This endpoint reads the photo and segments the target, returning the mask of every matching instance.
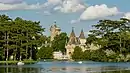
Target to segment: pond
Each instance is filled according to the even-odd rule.
[[[102,62],[96,62],[88,61],[84,61],[81,63],[76,62],[60,61],[55,61],[53,62],[38,62],[34,64],[30,64],[21,66],[13,65],[0,65],[0,73],[130,73],[130,64],[129,62],[123,63],[125,62],[114,63],[110,62],[112,63]]]

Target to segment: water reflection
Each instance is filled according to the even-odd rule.
[[[111,67],[110,69],[108,67],[106,70],[104,69],[99,68],[101,69],[96,68],[98,69],[94,68],[87,68],[83,67],[79,68],[68,67],[64,68],[50,68],[46,69],[42,68],[14,68],[8,67],[6,68],[0,68],[0,73],[130,73],[130,70],[124,70],[118,69],[120,70],[117,69],[113,70],[115,69],[111,70],[110,71]]]
[[[44,62],[40,64],[29,65],[19,66],[13,65],[3,66],[5,65],[0,65],[0,73],[130,73],[130,67],[126,67],[125,63],[123,64],[105,64],[107,63],[103,64],[102,63],[100,64],[99,64],[95,63],[97,64],[91,63],[91,64],[89,63],[85,64],[69,63],[70,64],[66,63],[54,63],[52,62],[48,63],[48,62],[46,63]]]

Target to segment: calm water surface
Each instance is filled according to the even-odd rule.
[[[130,73],[130,63],[126,62],[128,63],[113,63],[97,62],[85,61],[81,64],[80,64],[77,62],[40,62],[33,64],[21,66],[13,65],[4,66],[6,65],[0,65],[0,73]]]

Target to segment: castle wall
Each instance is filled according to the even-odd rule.
[[[68,44],[65,46],[66,50],[66,55],[68,59],[71,59],[71,55],[73,54],[75,46],[76,47],[77,46],[81,47],[83,52],[86,50],[95,50],[99,49],[99,46],[95,46],[94,44],[87,44],[86,46],[86,39],[84,35],[83,30],[82,30],[79,38],[76,37],[73,29],[72,28],[71,36],[70,34],[69,42],[65,44]],[[51,41],[53,41],[55,36],[60,34],[60,28],[58,28],[55,24],[53,27],[52,25],[50,29],[51,33]],[[57,58],[60,58],[58,57],[59,53],[58,54],[57,56],[57,52],[56,54],[54,54],[56,59]],[[61,53],[60,54],[61,56]]]
[[[80,39],[80,44],[81,44],[85,45],[86,41],[86,39]]]
[[[71,55],[73,54],[74,50],[74,48],[77,46],[73,44],[71,45],[69,45],[65,46],[66,50],[66,54],[69,60],[70,58],[71,60]]]
[[[53,41],[55,36],[60,34],[60,27],[59,29],[56,25],[52,25],[54,26],[51,26],[50,30],[51,34],[51,41]]]

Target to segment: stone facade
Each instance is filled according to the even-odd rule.
[[[54,59],[59,59],[59,60],[63,59],[63,55],[61,51],[57,52],[53,52]]]
[[[53,23],[55,24],[50,27],[51,37],[51,41],[53,41],[55,36],[60,34],[61,29],[58,27],[57,28],[56,22]]]
[[[82,51],[85,51],[87,46],[86,46],[85,42],[86,44],[86,38],[85,38],[83,30],[82,29],[79,37],[77,37],[75,36],[74,29],[72,29],[72,31],[70,35],[69,40],[65,47],[66,49],[66,54],[68,57],[68,59],[71,59],[71,55],[73,54],[74,50],[75,47],[78,46],[82,48]]]
[[[75,47],[78,46],[82,48],[82,51],[89,50],[95,50],[99,49],[100,46],[96,46],[93,44],[87,44],[86,46],[86,42],[87,42],[85,37],[84,34],[83,30],[81,30],[81,32],[79,36],[80,37],[76,37],[74,30],[73,28],[72,31],[69,37],[69,41],[67,41],[65,46],[66,50],[66,55],[63,56],[63,58],[71,59],[71,55],[73,54],[74,50]],[[55,36],[60,34],[61,30],[60,28],[56,26],[56,22],[55,21],[54,25],[52,25],[50,29],[51,35],[51,41],[53,41]],[[57,56],[57,51],[54,57],[56,58],[60,58]]]
[[[82,29],[79,37],[77,37],[75,36],[74,29],[72,29],[72,31],[70,35],[69,40],[66,45],[65,47],[66,49],[66,54],[69,60],[70,58],[71,60],[71,55],[73,54],[75,46],[76,47],[77,46],[81,47],[82,51],[84,52],[86,50],[98,50],[100,46],[96,45],[92,44],[94,43],[88,44],[86,44],[87,41],[84,35],[84,33]]]

